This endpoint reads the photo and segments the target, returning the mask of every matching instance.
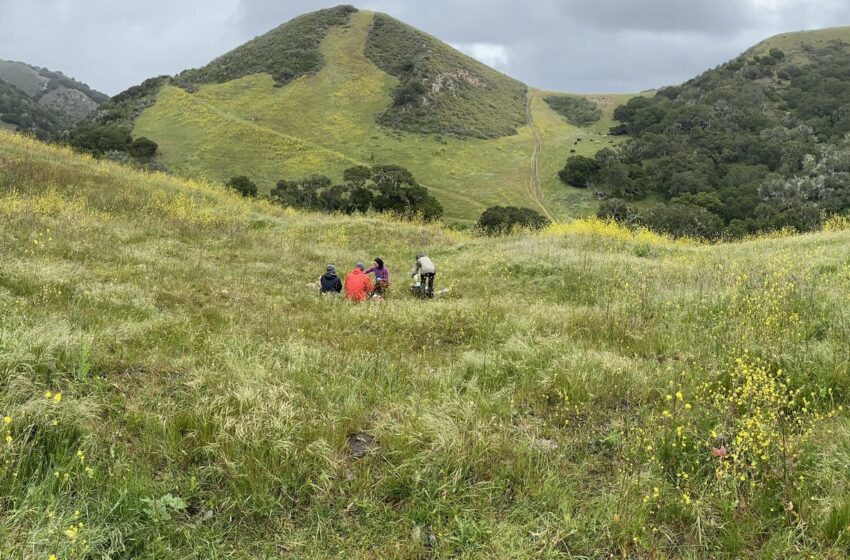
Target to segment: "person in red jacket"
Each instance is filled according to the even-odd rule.
[[[346,298],[353,301],[364,301],[368,299],[372,290],[372,283],[370,277],[364,273],[365,267],[363,263],[358,263],[352,272],[346,277],[344,286]]]

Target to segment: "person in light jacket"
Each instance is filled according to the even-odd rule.
[[[421,292],[425,298],[434,298],[434,283],[436,272],[436,267],[430,258],[422,252],[416,256],[415,263],[411,273],[411,278],[415,278],[418,274],[421,287]]]

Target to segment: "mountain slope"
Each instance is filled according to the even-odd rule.
[[[0,127],[8,129],[31,133],[43,140],[54,140],[71,125],[70,121],[62,115],[43,107],[23,91],[12,85],[0,80]]]
[[[174,79],[174,84],[189,89],[194,89],[201,84],[228,82],[248,75],[264,73],[272,76],[278,86],[304,75],[314,73],[322,67],[323,61],[319,47],[329,28],[347,23],[351,14],[357,11],[354,7],[343,5],[302,15],[226,54],[202,68],[184,71]]]
[[[598,161],[593,187],[611,196],[639,202],[635,208],[626,211],[621,201],[607,209],[630,221],[640,220],[664,231],[696,235],[742,235],[758,231],[788,227],[804,230],[818,227],[824,214],[850,211],[850,185],[840,155],[850,148],[844,139],[850,130],[850,28],[781,35],[768,40],[736,58],[681,85],[661,89],[654,97],[634,98],[613,114],[634,138],[625,144],[620,155],[608,154]]]
[[[375,14],[365,48],[365,55],[383,71],[400,79],[393,95],[393,105],[379,115],[378,122],[387,126],[420,133],[443,133],[484,138],[512,135],[525,121],[526,86],[462,54],[440,41],[386,15]]]
[[[557,226],[541,234],[484,239],[447,229],[368,216],[356,218],[300,213],[244,199],[219,186],[137,171],[0,131],[0,389],[0,558],[130,558],[136,559],[377,558],[843,558],[846,554],[850,405],[846,312],[850,290],[849,231],[775,237],[736,244],[698,245],[591,221]],[[332,261],[344,273],[358,261],[381,255],[396,282],[385,301],[358,305],[316,295],[311,285]],[[449,295],[427,302],[412,298],[403,277],[418,249],[428,252],[439,268],[436,288],[451,287]]]
[[[87,86],[60,73],[18,62],[13,62],[0,60],[0,80],[10,84],[16,87],[38,102],[43,108],[59,114],[71,121],[77,121],[87,116],[94,111],[103,103],[109,99],[106,95],[96,91]]]
[[[280,179],[296,179],[319,173],[341,182],[343,170],[353,165],[378,163],[404,165],[441,200],[451,221],[472,224],[488,205],[537,206],[529,191],[531,159],[535,143],[531,129],[525,126],[524,86],[381,14],[345,11],[347,24],[323,27],[314,69],[281,85],[272,68],[222,83],[204,83],[231,65],[215,61],[205,70],[185,72],[170,82],[166,79],[155,80],[132,95],[121,94],[90,117],[87,123],[133,127],[133,135],[149,137],[158,143],[166,166],[182,175],[225,181],[236,175],[248,175],[267,193]],[[424,123],[425,128],[474,133],[483,138],[453,134],[422,134],[380,124],[391,114],[400,117],[399,126],[410,129],[414,123],[405,119],[407,109],[394,103],[408,76],[384,71],[368,56],[383,33],[375,32],[378,20],[397,43],[396,31],[418,44],[398,59],[418,59],[416,69],[430,85],[427,102],[437,116]],[[253,42],[247,51],[237,49],[227,60],[242,59],[271,44],[301,44],[304,25],[311,29],[327,17],[313,17],[308,14]],[[554,121],[544,131],[543,153],[568,151],[575,138],[585,132],[564,121]],[[557,204],[554,211],[562,218],[588,209],[582,205]],[[474,75],[479,86],[457,84],[451,76]],[[285,39],[294,30],[300,30],[293,38]],[[416,97],[413,108],[424,98]]]

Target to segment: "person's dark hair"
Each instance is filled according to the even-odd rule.
[[[384,268],[384,261],[379,257],[377,257],[374,259],[379,268]]]

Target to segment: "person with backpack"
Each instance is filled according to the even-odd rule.
[[[370,277],[364,273],[365,267],[363,263],[357,263],[351,273],[346,277],[344,286],[345,292],[345,296],[348,300],[361,302],[366,300],[370,297],[372,290],[372,283]]]
[[[372,295],[383,296],[389,284],[389,271],[385,266],[384,262],[380,257],[376,257],[373,266],[365,271],[366,276],[371,273],[375,274],[375,279],[373,287]]]
[[[419,286],[422,297],[430,299],[434,297],[434,283],[436,272],[436,267],[430,258],[425,253],[419,253],[416,257],[414,266],[411,273],[411,278],[415,278],[419,274]]]
[[[341,293],[343,287],[341,279],[337,275],[335,265],[329,264],[326,269],[326,273],[321,276],[320,281],[320,294],[336,294]]]

